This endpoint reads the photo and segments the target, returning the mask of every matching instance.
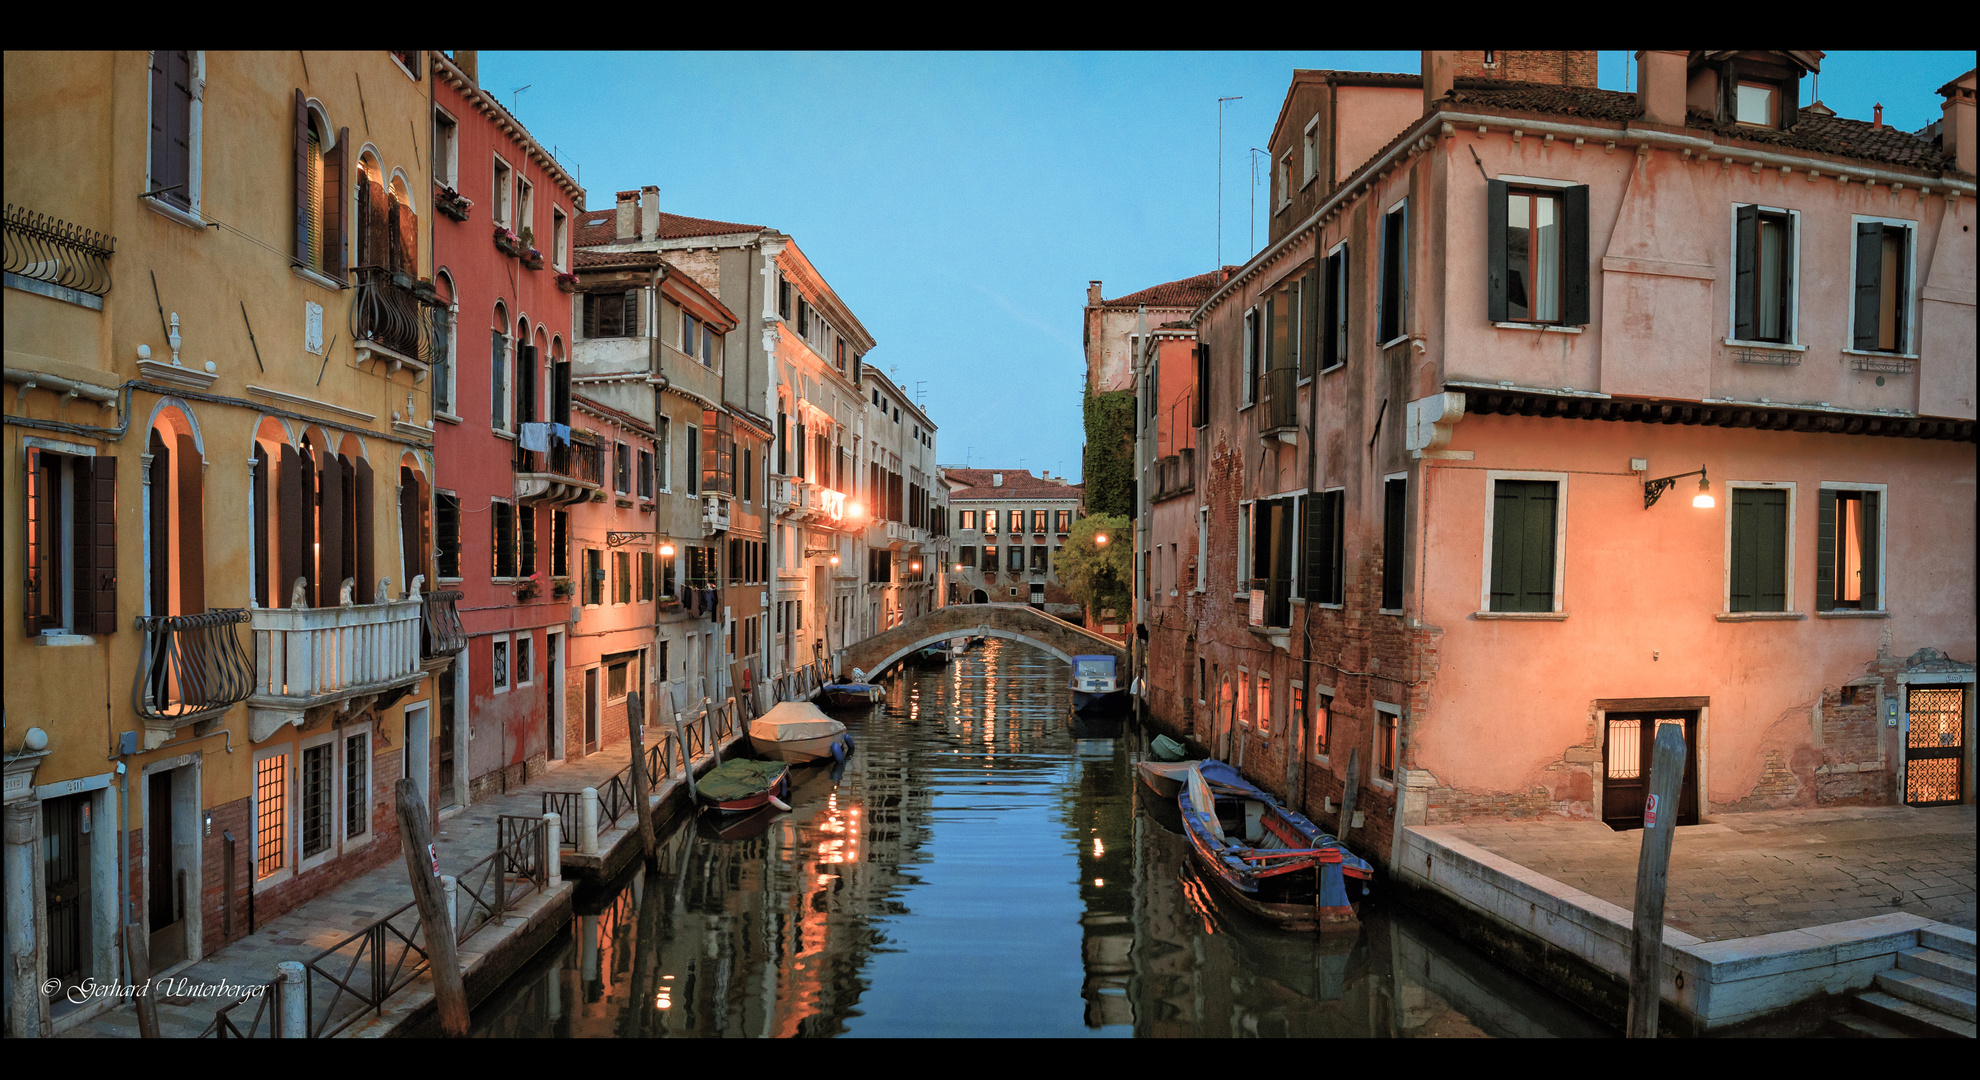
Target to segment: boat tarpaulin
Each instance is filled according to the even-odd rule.
[[[702,798],[715,802],[727,802],[757,794],[769,788],[788,767],[785,763],[737,758],[726,761],[697,780],[696,787]]]
[[[753,739],[777,742],[789,742],[834,736],[847,730],[843,723],[828,716],[810,702],[782,702],[762,716],[749,722],[748,735]]]
[[[1188,770],[1187,789],[1191,808],[1204,818],[1205,827],[1221,840],[1224,835],[1216,813],[1215,800],[1204,778],[1200,767],[1193,767]]]

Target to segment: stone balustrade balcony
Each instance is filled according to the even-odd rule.
[[[251,609],[249,622],[254,641],[254,687],[249,699],[251,741],[261,742],[286,723],[298,726],[331,710],[352,715],[373,706],[390,693],[393,700],[424,678],[422,633],[427,624],[427,602],[416,593],[398,600],[324,608]]]

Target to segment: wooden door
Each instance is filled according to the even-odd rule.
[[[441,807],[450,806],[456,804],[455,783],[455,770],[456,692],[454,671],[450,669],[436,678],[439,720],[439,731],[437,751],[438,765],[438,802]]]
[[[151,774],[147,779],[147,815],[145,823],[148,883],[149,956],[153,975],[187,957],[184,929],[184,874],[174,864],[173,805],[174,769]]]
[[[584,674],[584,753],[589,754],[597,751],[599,740],[599,669],[595,667],[587,668]]]
[[[84,794],[46,800],[41,805],[43,819],[47,925],[48,931],[48,977],[58,982],[63,991],[84,979],[91,951],[91,912],[89,900],[90,836],[87,825],[91,795]]]
[[[1697,710],[1660,710],[1635,712],[1606,712],[1605,719],[1602,820],[1616,830],[1641,828],[1655,737],[1660,724],[1682,724],[1686,747],[1683,781],[1677,811],[1677,825],[1697,825]]]

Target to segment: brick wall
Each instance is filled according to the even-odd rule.
[[[1454,56],[1453,73],[1456,78],[1484,78],[1588,87],[1597,86],[1597,52],[1590,50],[1570,51],[1548,50],[1496,51],[1494,66],[1486,67],[1484,51],[1459,51]]]

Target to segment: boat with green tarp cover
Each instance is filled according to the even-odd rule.
[[[725,813],[745,812],[768,805],[773,798],[787,802],[790,794],[789,768],[785,762],[753,760],[738,758],[724,762],[697,780],[695,786],[697,794],[705,805]]]

